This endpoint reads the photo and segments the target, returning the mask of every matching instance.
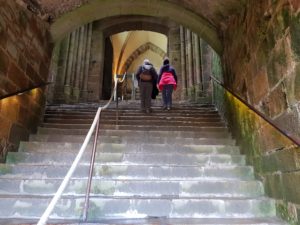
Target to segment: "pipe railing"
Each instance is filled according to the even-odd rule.
[[[23,94],[34,89],[39,88],[46,86],[50,84],[52,84],[52,82],[49,82],[41,84],[28,88],[15,92],[1,96],[0,95],[0,100],[14,96]]]
[[[210,76],[215,83],[222,87],[232,95],[240,101],[245,105],[252,111],[260,117],[274,128],[283,135],[295,144],[300,147],[300,140],[294,137],[293,137],[284,130],[276,125],[272,120],[268,118],[263,114],[236,94],[228,88],[220,81],[216,78],[212,76]]]
[[[66,175],[57,191],[53,197],[51,201],[36,225],[45,225],[47,222],[55,206],[61,197],[72,176],[80,161],[85,151],[93,133],[96,126],[96,131],[95,133],[93,147],[90,164],[86,195],[85,196],[85,202],[83,212],[83,220],[86,221],[87,219],[87,212],[89,205],[89,198],[91,186],[93,170],[96,152],[97,142],[101,111],[109,106],[114,96],[114,94],[117,92],[118,80],[116,76],[114,79],[114,87],[112,91],[111,97],[106,105],[99,107],[96,114],[92,124],[82,145],[78,153]],[[125,78],[125,73],[124,76]]]
[[[119,114],[118,103],[118,96],[116,92],[116,125],[118,125]],[[126,75],[126,71],[124,75],[116,75],[117,79],[118,79],[118,83],[123,83],[123,80],[124,82]],[[122,80],[119,80],[120,79]]]

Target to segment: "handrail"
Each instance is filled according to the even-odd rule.
[[[50,84],[52,84],[52,82],[47,82],[42,84],[41,84],[28,88],[15,92],[2,96],[0,96],[0,100],[11,97],[17,95],[19,95],[34,89],[49,85]]]
[[[293,137],[285,131],[276,125],[273,121],[268,118],[263,114],[256,109],[255,108],[240,97],[224,85],[223,83],[213,76],[210,76],[212,79],[214,81],[235,97],[244,104],[250,109],[258,115],[264,120],[268,123],[274,128],[287,138],[298,146],[300,147],[300,139]]]
[[[82,156],[85,151],[88,144],[96,126],[97,126],[97,130],[99,128],[98,124],[100,120],[100,114],[102,109],[106,109],[110,104],[113,98],[113,94],[116,90],[118,81],[116,78],[114,80],[115,84],[111,97],[107,104],[102,107],[99,107],[96,114],[92,124],[82,145],[77,155],[72,164],[65,177],[57,191],[53,197],[47,208],[44,212],[37,224],[38,225],[44,225],[47,223],[48,219],[59,199],[61,198],[62,194],[71,178],[80,161]],[[91,162],[90,167],[88,183],[87,192],[89,197],[89,195],[91,184],[91,179],[90,177],[93,172],[93,165]],[[94,163],[95,156],[96,144],[98,143],[94,142],[92,157],[91,159]],[[84,208],[84,216],[87,217],[87,213],[86,212],[87,208]],[[88,207],[88,198],[85,199],[87,199],[87,203],[85,203],[85,207]],[[95,139],[97,139],[96,134],[99,134],[96,130]]]
[[[118,101],[117,90],[116,91],[116,125],[118,125],[119,113],[118,105]],[[121,78],[121,76],[123,76],[121,80],[120,81],[118,80],[119,83],[123,83],[123,80],[124,82],[126,76],[127,76],[126,72],[125,71],[124,75],[116,75],[117,79]]]

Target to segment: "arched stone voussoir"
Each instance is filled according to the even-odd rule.
[[[174,22],[167,19],[145,16],[119,16],[117,17],[111,17],[107,18],[97,21],[98,27],[99,25],[102,29],[104,34],[104,36],[108,36],[122,32],[126,31],[141,30],[145,30],[160,33],[165,35],[169,35],[168,34],[170,27],[178,26]]]
[[[209,44],[216,52],[221,53],[223,49],[222,44],[218,36],[216,28],[203,17],[174,3],[169,2],[166,0],[132,0],[128,1],[120,0],[92,0],[76,9],[59,17],[51,26],[51,33],[54,42],[62,39],[68,33],[84,24],[109,17],[118,16],[136,15],[145,16],[150,16],[162,18],[167,18],[179,24],[180,24],[196,33]]]

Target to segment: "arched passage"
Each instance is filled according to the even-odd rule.
[[[169,18],[182,25],[190,29],[200,36],[218,52],[222,52],[222,45],[217,34],[216,28],[208,21],[201,16],[196,14],[191,11],[179,6],[178,4],[168,2],[164,0],[156,1],[158,0],[151,0],[145,1],[135,0],[129,1],[117,0],[101,1],[93,0],[77,9],[65,14],[57,19],[51,26],[51,33],[54,41],[61,39],[69,32],[82,25],[96,20],[100,20],[109,17],[130,15],[151,16],[161,18]]]
[[[166,52],[159,47],[157,46],[152,43],[149,42],[141,46],[137,49],[128,57],[121,70],[121,73],[124,73],[130,66],[132,62],[142,54],[147,51],[150,50],[158,55],[162,58],[166,55]]]

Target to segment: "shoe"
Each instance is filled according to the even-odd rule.
[[[165,106],[164,105],[163,110],[167,110],[167,107]]]
[[[167,107],[167,111],[170,111],[172,109],[169,107]]]

